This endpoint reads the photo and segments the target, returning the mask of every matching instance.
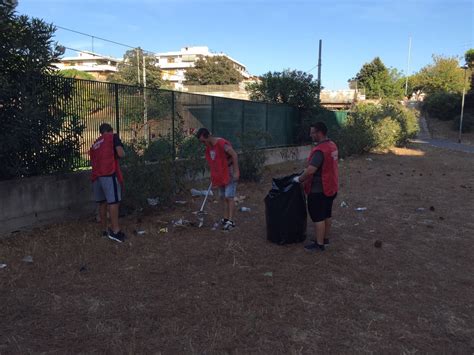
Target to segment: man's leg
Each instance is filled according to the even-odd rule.
[[[227,198],[225,198],[227,210],[228,212],[228,216],[227,218],[232,221],[233,221],[233,218],[235,210],[235,204],[234,197],[230,198],[225,197]]]
[[[319,221],[321,222],[316,222],[314,223],[315,227],[316,238],[317,244],[322,245],[324,245],[324,240],[326,231],[326,227],[325,221]]]
[[[100,219],[101,221],[102,231],[107,231],[108,226],[107,215],[107,203],[106,201],[99,203],[99,213]]]
[[[117,233],[120,231],[119,222],[119,203],[109,204],[109,211],[111,223],[111,228],[113,233]]]
[[[329,234],[331,229],[332,223],[332,222],[331,218],[326,218],[324,222],[325,222],[325,228],[324,239],[328,241],[329,239]]]

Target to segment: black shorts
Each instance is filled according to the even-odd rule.
[[[332,214],[332,208],[333,202],[337,195],[337,193],[329,198],[322,193],[310,193],[308,196],[308,211],[313,222],[319,222],[323,221],[328,218],[331,218]]]

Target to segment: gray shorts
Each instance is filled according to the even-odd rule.
[[[93,189],[94,197],[95,201],[99,203],[106,202],[109,204],[115,204],[121,202],[121,187],[116,176],[112,175],[113,176],[106,176],[97,178],[93,183]]]

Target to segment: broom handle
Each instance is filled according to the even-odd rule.
[[[207,191],[207,193],[203,202],[201,206],[200,212],[202,212],[207,199],[209,195],[210,191],[212,187],[212,181]]]

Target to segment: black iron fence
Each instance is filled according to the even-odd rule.
[[[93,142],[97,138],[99,125],[104,122],[110,123],[125,143],[140,139],[150,141],[163,136],[171,136],[173,140],[177,130],[186,136],[192,135],[199,127],[207,127],[214,135],[229,139],[237,149],[241,146],[239,137],[247,132],[256,131],[268,133],[269,138],[261,141],[261,147],[287,146],[295,144],[296,131],[299,123],[299,111],[295,108],[287,105],[263,103],[158,89],[153,89],[119,84],[75,79],[67,79],[72,87],[72,96],[62,104],[71,117],[78,117],[84,128],[80,141],[80,158],[75,160],[74,168],[89,167],[88,151]]]

